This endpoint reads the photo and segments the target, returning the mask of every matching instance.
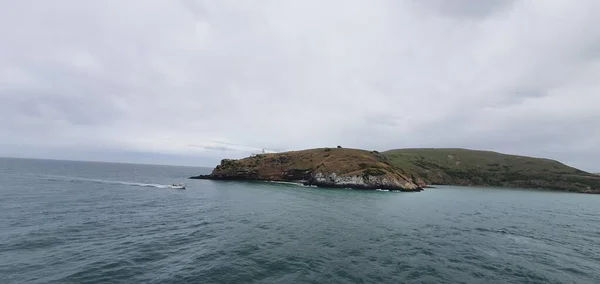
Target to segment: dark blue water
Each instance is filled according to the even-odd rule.
[[[269,183],[219,182],[184,178],[210,170],[198,168],[37,160],[0,159],[0,283],[600,283],[600,196],[538,191],[480,188],[442,187],[417,193],[374,192],[339,189],[324,189]],[[189,187],[185,190],[167,189],[163,185],[184,181]]]

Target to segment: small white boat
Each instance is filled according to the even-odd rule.
[[[185,184],[172,184],[168,186],[169,188],[176,189],[184,189],[186,188]]]

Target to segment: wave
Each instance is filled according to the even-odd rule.
[[[106,184],[124,185],[133,186],[144,187],[163,188],[167,188],[170,186],[166,185],[149,183],[144,183],[125,181],[106,180],[102,179],[95,179],[75,177],[67,176],[47,175],[40,176],[46,180],[55,181],[78,182],[88,182]]]
[[[285,184],[300,186],[302,186],[304,185],[300,182],[295,182],[279,181],[265,181],[270,183]]]

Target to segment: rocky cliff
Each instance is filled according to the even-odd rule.
[[[356,149],[336,148],[321,148],[315,149],[277,153],[262,154],[238,160],[224,159],[221,164],[215,167],[211,174],[191,177],[197,179],[230,180],[254,180],[299,182],[304,184],[325,187],[339,187],[361,189],[382,189],[406,191],[419,191],[427,185],[418,175],[405,172],[401,169],[391,165],[386,156],[374,151],[368,151]]]

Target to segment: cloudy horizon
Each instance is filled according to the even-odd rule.
[[[223,158],[239,158],[264,148],[275,151],[337,146],[381,150],[418,147],[467,148],[554,159],[586,171],[600,172],[600,30],[600,0],[569,1],[471,0],[387,1],[341,0],[319,1],[157,1],[124,1],[30,0],[0,2],[0,113],[0,156],[212,166]]]

